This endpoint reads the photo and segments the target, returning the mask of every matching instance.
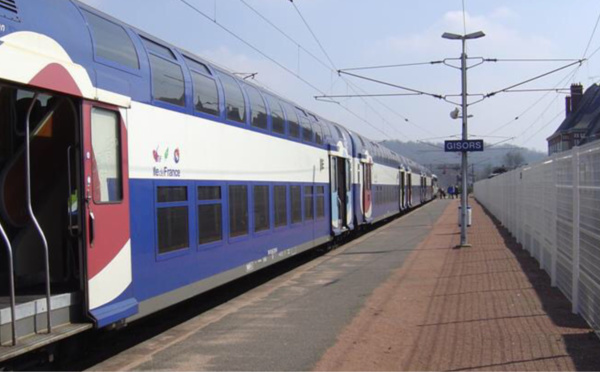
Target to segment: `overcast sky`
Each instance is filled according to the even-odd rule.
[[[337,98],[342,105],[314,100],[315,95],[373,94],[407,92],[348,76],[339,77],[334,70],[354,67],[436,61],[460,56],[460,42],[442,39],[442,32],[465,33],[482,30],[486,37],[468,42],[468,57],[508,59],[578,59],[583,57],[600,13],[600,3],[596,0],[526,0],[465,1],[459,0],[294,0],[293,4],[288,0],[184,0],[198,9],[194,10],[180,0],[83,0],[88,4],[149,33],[236,72],[258,72],[256,82],[329,119],[376,140],[387,139],[437,141],[461,134],[461,122],[449,117],[453,104],[426,95],[377,98]],[[516,137],[508,143],[546,151],[546,139],[564,119],[564,93],[536,92],[532,93],[501,93],[469,107],[469,133],[492,143]],[[460,71],[440,64],[371,70],[351,71],[357,74],[438,95],[460,95]],[[469,94],[487,94],[565,65],[570,62],[487,62],[468,71]],[[600,51],[579,67],[574,66],[519,88],[566,88],[572,83],[582,83],[586,88],[600,79]],[[600,27],[592,38],[586,56],[600,48]],[[300,16],[306,20],[329,57],[325,55]],[[255,51],[232,34],[248,42],[264,54]],[[281,30],[286,36],[269,24],[266,19]],[[481,98],[473,95],[471,102]],[[451,97],[457,103],[461,97]]]

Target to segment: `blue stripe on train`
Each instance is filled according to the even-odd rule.
[[[227,187],[222,187],[223,240],[217,244],[197,245],[197,219],[196,215],[197,205],[193,190],[200,185],[216,185],[227,186],[228,182],[214,182],[131,180],[131,236],[134,290],[137,300],[141,302],[148,299],[265,257],[272,248],[282,251],[302,244],[318,238],[330,235],[329,188],[327,184],[319,184],[325,187],[325,217],[282,227],[263,232],[251,233],[245,237],[231,239],[227,237],[228,225],[228,214]],[[157,185],[188,186],[189,239],[191,247],[174,252],[160,255],[157,247],[155,190]],[[290,185],[281,183],[232,182],[232,184],[259,185],[271,185],[270,192],[271,226],[273,226],[273,185]],[[252,193],[249,191],[249,206],[250,232],[253,226]],[[291,217],[288,186],[288,223]],[[304,193],[302,205],[304,209]]]

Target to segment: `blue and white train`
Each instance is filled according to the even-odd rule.
[[[272,93],[243,80],[193,54],[125,24],[75,0],[50,1],[0,0],[0,247],[0,361],[91,328],[102,328],[135,320],[304,251],[332,241],[362,227],[393,216],[434,198],[436,178],[424,167]]]

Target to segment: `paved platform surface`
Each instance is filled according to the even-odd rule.
[[[441,200],[432,203],[377,230],[169,330],[94,367],[95,370],[490,370],[600,370],[600,342],[581,318],[572,314],[570,304],[558,290],[550,287],[549,279],[536,262],[524,251],[475,203],[474,208],[474,227],[469,229],[472,248],[457,250],[452,248],[459,242],[459,230],[456,225],[458,200]]]
[[[388,279],[430,233],[433,226],[447,207],[448,201],[431,203],[368,234],[211,310],[168,330],[93,367],[92,370],[257,370],[311,370],[326,350],[336,343],[337,337],[360,311],[373,291]]]
[[[600,370],[600,342],[581,317],[571,314],[571,305],[558,290],[550,287],[550,279],[534,260],[476,203],[472,202],[474,209],[474,226],[469,229],[469,242],[474,246],[466,249],[452,249],[460,240],[457,218],[458,201],[452,201],[424,243],[408,258],[407,262],[373,293],[361,312],[338,338],[337,344],[328,350],[315,369],[324,370]]]

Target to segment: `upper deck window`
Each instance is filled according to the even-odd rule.
[[[190,58],[184,56],[185,61],[191,73],[193,82],[193,103],[196,111],[214,115],[219,115],[219,98],[217,86],[214,78],[207,76],[211,74],[207,66]]]
[[[273,132],[280,134],[285,134],[285,119],[283,111],[279,102],[277,99],[271,96],[266,96],[269,104],[272,122],[272,128]]]
[[[175,61],[176,61],[176,58],[172,51],[168,48],[155,42],[150,40],[143,37],[141,37],[142,40],[144,44],[148,51],[161,56],[162,57]]]
[[[191,72],[193,82],[194,94],[193,92],[194,107],[196,111],[214,115],[219,115],[219,99],[216,82],[211,78],[191,70]]]
[[[318,144],[323,144],[324,142],[324,137],[321,125],[318,123],[313,123],[313,126],[315,134],[315,142]]]
[[[188,66],[191,70],[197,71],[207,75],[212,75],[210,71],[206,65],[202,63],[196,61],[190,58],[186,57],[184,57],[185,60]]]
[[[251,125],[262,129],[266,129],[268,128],[266,108],[265,103],[260,93],[256,88],[246,85],[245,87],[248,97],[250,101],[251,113]]]
[[[185,106],[185,86],[183,72],[181,67],[177,62],[175,56],[170,49],[145,38],[141,38],[148,52],[149,59],[152,77],[152,87],[154,99],[179,106]]]
[[[303,129],[303,133],[302,137],[305,142],[309,142],[313,141],[313,132],[311,124],[306,114],[303,110],[299,109],[297,109],[298,113],[298,117],[300,122],[300,124]]]
[[[132,41],[126,31],[120,26],[96,15],[84,10],[90,28],[92,32],[96,56],[132,69],[140,69],[138,56]]]
[[[298,118],[296,113],[294,109],[290,104],[285,103],[281,106],[284,108],[287,118],[289,133],[290,137],[296,138],[300,138],[300,127],[298,123]]]
[[[185,90],[183,73],[181,67],[177,64],[166,60],[153,54],[149,54],[150,63],[152,74],[152,82],[154,99],[180,106],[185,106]]]
[[[245,100],[241,89],[236,80],[232,77],[223,73],[218,73],[222,83],[225,95],[226,111],[227,119],[241,123],[245,123]]]

